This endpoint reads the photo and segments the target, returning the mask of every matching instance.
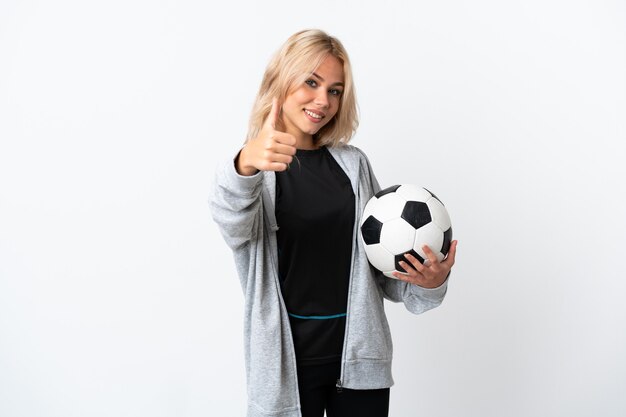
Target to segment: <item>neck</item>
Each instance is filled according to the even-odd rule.
[[[315,144],[312,136],[310,135],[307,135],[303,136],[296,136],[296,148],[298,149],[309,150],[317,149],[320,147]]]

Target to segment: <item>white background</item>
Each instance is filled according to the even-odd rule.
[[[391,1],[386,4],[360,1],[238,2],[116,0],[103,2],[2,0],[0,10],[0,417],[243,416],[246,398],[243,358],[242,295],[231,255],[211,219],[207,200],[216,165],[232,157],[244,139],[251,106],[269,57],[292,33],[304,28],[322,28],[343,41],[352,59],[362,123],[353,143],[367,152],[382,186],[413,182],[433,190],[447,205],[459,243],[457,261],[443,306],[421,316],[413,316],[400,305],[386,303],[395,345],[391,416],[467,417],[626,416],[626,284],[624,280],[626,115],[626,4],[622,1]]]

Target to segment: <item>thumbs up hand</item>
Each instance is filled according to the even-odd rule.
[[[286,170],[296,152],[296,139],[293,135],[280,131],[277,127],[281,108],[278,103],[278,99],[274,98],[271,110],[260,131],[257,137],[249,140],[241,151],[236,160],[236,168],[239,174],[247,176],[256,174],[259,170],[264,171],[282,171]]]

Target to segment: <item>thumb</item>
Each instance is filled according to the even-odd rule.
[[[272,107],[269,114],[268,114],[265,125],[273,129],[276,129],[276,126],[279,119],[279,115],[281,110],[280,106],[278,104],[278,99],[274,98],[272,103]]]

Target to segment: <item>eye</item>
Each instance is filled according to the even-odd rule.
[[[317,87],[317,83],[316,81],[312,79],[309,79],[304,82],[311,87],[313,87],[313,88]]]
[[[337,89],[333,89],[329,90],[330,94],[336,96],[340,96],[342,93],[342,91]]]

